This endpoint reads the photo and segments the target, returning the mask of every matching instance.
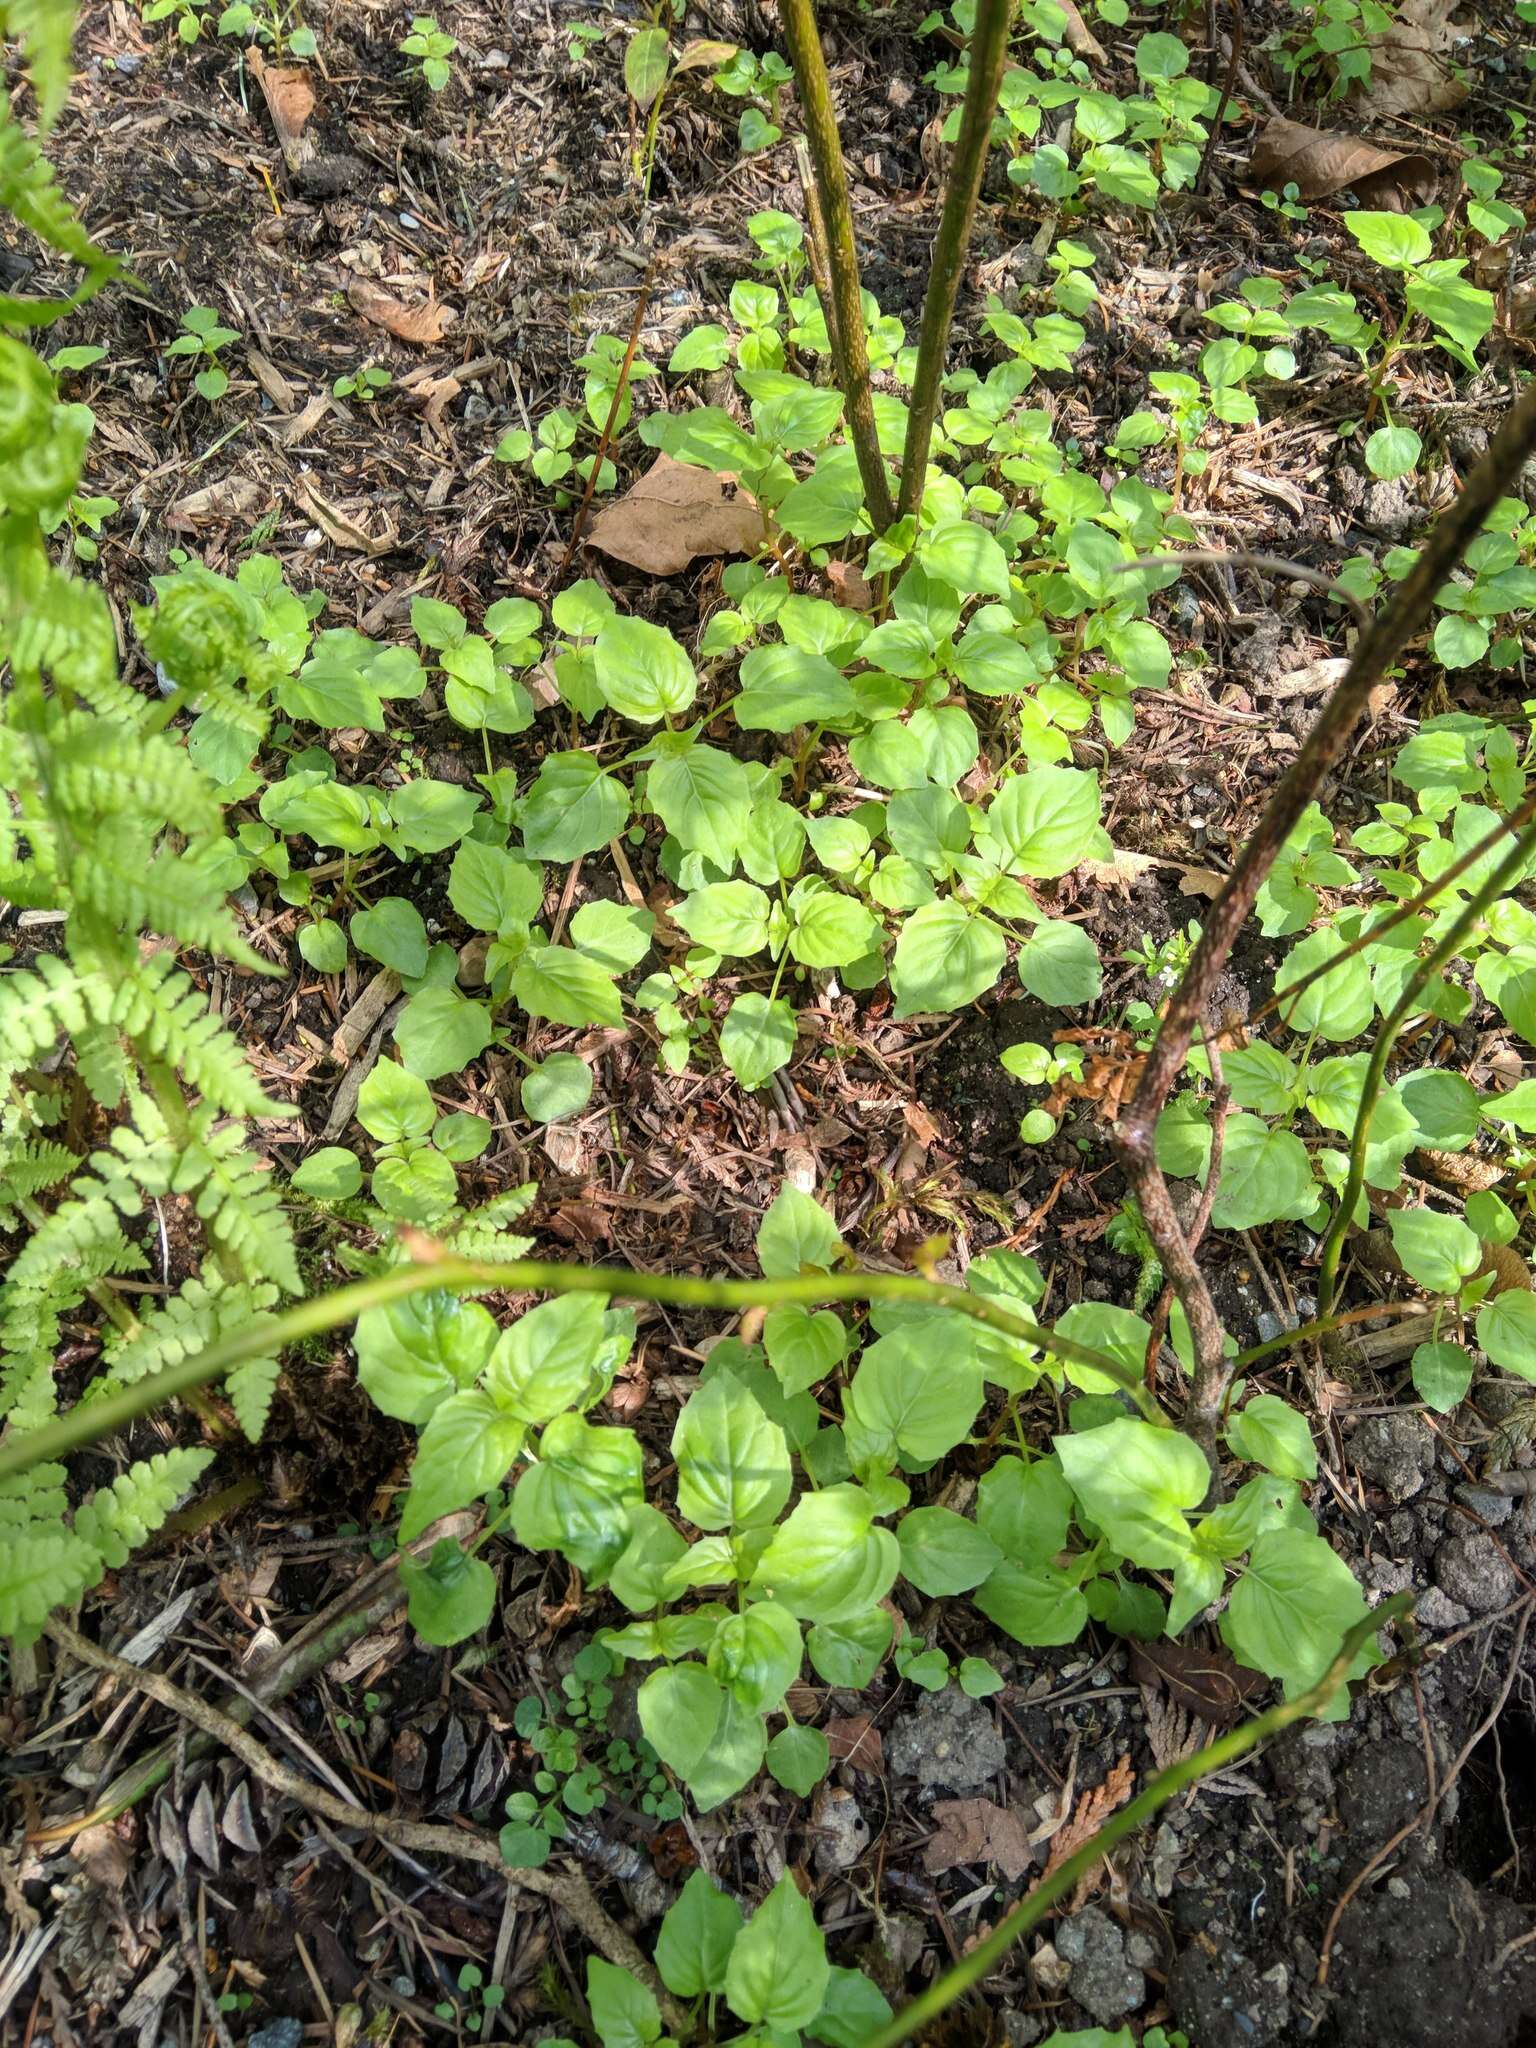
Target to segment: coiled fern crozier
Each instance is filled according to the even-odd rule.
[[[56,566],[44,540],[77,489],[92,422],[87,408],[60,403],[50,369],[22,342],[0,334],[0,658],[9,670],[0,709],[0,897],[16,908],[57,913],[40,926],[60,948],[0,967],[0,1224],[12,1251],[0,1284],[0,1429],[8,1440],[40,1429],[59,1412],[55,1363],[64,1323],[88,1315],[102,1326],[102,1369],[80,1397],[88,1403],[221,1337],[262,1325],[300,1284],[291,1231],[249,1130],[250,1119],[287,1113],[265,1095],[239,1048],[176,958],[182,947],[262,972],[225,898],[230,863],[218,791],[168,725],[181,706],[262,725],[238,689],[243,667],[216,601],[190,588],[174,621],[176,695],[168,701],[141,695],[120,680],[112,619],[103,593]],[[46,1462],[0,1482],[0,1634],[28,1642],[54,1608],[74,1601],[161,1525],[213,1456],[195,1447],[145,1457],[72,1506],[64,1468]],[[0,204],[82,277],[64,297],[0,300],[0,325],[40,327],[97,290],[114,268],[69,212],[36,145],[0,97]],[[0,0],[0,30],[25,46],[41,129],[57,118],[68,87],[72,13],[54,0]],[[178,1198],[203,1233],[200,1269],[151,1310],[117,1280],[150,1270],[164,1202]],[[277,1374],[276,1357],[253,1356],[226,1383],[238,1422],[252,1436],[261,1430]],[[68,1138],[88,1122],[107,1134],[88,1154]]]

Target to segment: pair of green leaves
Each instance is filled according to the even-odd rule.
[[[669,1991],[684,2000],[721,1999],[737,2018],[758,2031],[754,2038],[789,2038],[803,2033],[831,2048],[856,2048],[890,2018],[890,2007],[876,1986],[859,1971],[831,1967],[812,1907],[786,1872],[748,1920],[734,1899],[717,1889],[703,1871],[694,1871],[662,1921],[654,1948],[657,1971]],[[630,1974],[594,1957],[587,1965],[588,2004],[602,2048],[645,2048],[661,2041],[662,2023],[654,1996]]]

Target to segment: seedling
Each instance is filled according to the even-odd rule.
[[[377,400],[391,384],[392,380],[389,372],[380,366],[365,364],[351,372],[340,375],[333,382],[332,390],[335,397],[352,398],[365,405]]]
[[[204,365],[194,374],[193,383],[198,394],[211,404],[224,396],[229,387],[229,377],[220,360],[220,351],[240,338],[238,330],[222,325],[215,310],[205,306],[193,306],[181,317],[182,332],[165,349],[166,356],[197,358]]]
[[[399,53],[409,60],[407,74],[420,77],[432,92],[442,92],[449,83],[452,75],[450,59],[459,48],[457,39],[440,29],[434,15],[413,16],[411,30],[398,44]]]
[[[153,24],[169,19],[175,21],[174,34],[183,45],[191,46],[199,40],[205,23],[208,0],[151,0],[143,9],[142,17],[146,24]]]
[[[229,37],[270,47],[274,55],[307,58],[317,54],[318,40],[314,31],[302,21],[301,0],[237,0],[220,14],[217,32],[220,37]]]
[[[594,48],[604,40],[607,30],[603,24],[592,22],[572,22],[566,26],[568,60],[577,67],[586,62]]]

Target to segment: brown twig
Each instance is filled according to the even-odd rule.
[[[1230,1104],[1230,1088],[1225,1082],[1214,1020],[1208,1021],[1204,1043],[1211,1069],[1213,1092],[1210,1150],[1206,1180],[1186,1236],[1192,1258],[1198,1250],[1208,1225],[1220,1179],[1226,1123]],[[1174,1292],[1172,1281],[1165,1279],[1152,1316],[1152,1330],[1146,1353],[1147,1384],[1155,1391],[1157,1362],[1168,1323]]]
[[[819,191],[804,138],[796,138],[795,151],[806,214],[807,230],[807,256],[813,284],[823,308],[833,366],[839,389],[846,391],[848,387],[848,370],[843,350],[837,299],[832,289],[828,237]]]
[[[97,1646],[55,1616],[46,1625],[46,1633],[79,1662],[109,1674],[151,1698],[231,1751],[262,1783],[337,1824],[377,1836],[400,1847],[475,1862],[512,1885],[546,1898],[570,1915],[600,1955],[645,1983],[657,1998],[668,2028],[679,2037],[688,2031],[687,2015],[673,2000],[636,1944],[608,1915],[582,1877],[540,1869],[508,1869],[496,1840],[476,1829],[417,1822],[369,1810],[318,1785],[276,1760],[257,1739],[230,1717],[156,1672],[147,1671]]]
[[[1511,477],[1518,474],[1536,442],[1536,387],[1533,382],[1513,406],[1455,502],[1438,521],[1407,578],[1396,589],[1388,606],[1363,629],[1344,675],[1328,699],[1274,793],[1221,892],[1212,905],[1189,967],[1166,1008],[1133,1101],[1115,1126],[1114,1145],[1142,1216],[1188,1318],[1196,1353],[1190,1412],[1211,1437],[1226,1379],[1222,1320],[1179,1226],[1154,1148],[1155,1125],[1186,1059],[1198,1023],[1210,1010],[1219,976],[1267,873],[1363,714],[1370,691],[1430,615],[1434,596],[1461,558]]]
[[[832,299],[837,309],[829,320],[829,340],[834,319],[839,332],[843,359],[842,385],[850,436],[857,460],[869,516],[877,532],[886,532],[896,515],[874,419],[866,333],[846,171],[812,0],[782,0],[781,17],[794,71],[823,222]]]
[[[904,447],[899,503],[901,516],[917,516],[924,491],[928,455],[959,284],[969,245],[1000,89],[1015,8],[1012,0],[977,0],[969,53],[969,68],[956,147],[949,173],[939,228],[935,237],[921,320]]]
[[[1193,189],[1195,195],[1204,194],[1210,160],[1219,137],[1222,123],[1231,98],[1244,48],[1243,0],[1234,0],[1231,13],[1230,56],[1221,92],[1202,154]],[[1213,37],[1216,14],[1215,0],[1210,0]]]
[[[653,254],[641,283],[628,341],[609,409],[556,580],[563,583],[581,537],[602,464],[606,458],[629,381],[647,311],[659,259]]]
[[[1139,556],[1134,560],[1114,565],[1114,573],[1127,573],[1144,568],[1195,565],[1222,565],[1252,569],[1273,576],[1284,576],[1309,583],[1349,607],[1363,631],[1371,626],[1371,614],[1361,600],[1345,586],[1323,572],[1285,558],[1262,552],[1203,548],[1189,548],[1150,556]]]

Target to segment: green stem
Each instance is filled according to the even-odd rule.
[[[1333,1311],[1343,1243],[1364,1184],[1366,1154],[1371,1120],[1389,1056],[1405,1023],[1418,1006],[1421,993],[1429,979],[1461,950],[1464,940],[1489,905],[1516,880],[1536,843],[1536,828],[1529,828],[1516,839],[1514,847],[1467,903],[1434,948],[1419,965],[1377,1034],[1366,1072],[1351,1141],[1347,1180],[1321,1252],[1318,1303],[1324,1317]]]
[[[1286,1330],[1276,1337],[1239,1352],[1231,1363],[1236,1373],[1268,1357],[1355,1322],[1394,1317],[1401,1318],[1422,1314],[1422,1305],[1416,1302],[1411,1304],[1395,1303],[1375,1304],[1321,1317]]]
[[[1536,787],[1531,788],[1518,807],[1463,854],[1453,864],[1406,899],[1400,900],[1382,920],[1366,927],[1337,954],[1267,999],[1252,1021],[1256,1024],[1275,1011],[1294,1007],[1301,995],[1325,974],[1331,973],[1362,951],[1380,942],[1388,933],[1447,893],[1455,882],[1494,851],[1508,833],[1517,833],[1536,817]],[[1305,1066],[1316,1037],[1314,1029],[1300,1063]]]
[[[1100,1860],[1184,1789],[1219,1770],[1300,1719],[1323,1711],[1347,1678],[1359,1650],[1383,1625],[1409,1612],[1413,1596],[1401,1593],[1379,1607],[1345,1634],[1339,1652],[1314,1685],[1294,1699],[1278,1705],[1160,1773],[1139,1796],[1105,1822],[1093,1837],[1052,1872],[983,1939],[942,1977],[863,2043],[861,2048],[893,2048],[935,2021],[997,1966],[1017,1940],[1039,1922]]]
[[[920,328],[915,376],[905,439],[899,503],[901,516],[916,515],[920,507],[948,340],[997,107],[1015,0],[978,0],[969,54],[969,72],[956,148],[949,175],[939,229],[935,239]]]
[[[1163,1427],[1173,1426],[1134,1370],[1106,1353],[1058,1335],[963,1288],[913,1275],[859,1271],[740,1282],[530,1260],[481,1262],[440,1254],[305,1301],[277,1317],[258,1319],[203,1351],[95,1402],[77,1406],[44,1427],[0,1442],[0,1479],[109,1437],[162,1403],[215,1380],[250,1358],[273,1356],[299,1340],[350,1324],[365,1311],[429,1290],[585,1293],[726,1311],[832,1301],[897,1301],[951,1308],[1005,1335],[1047,1349],[1055,1357],[1104,1374],[1130,1395],[1145,1418]]]
[[[829,338],[836,332],[842,360],[836,364],[869,515],[877,533],[884,533],[896,520],[888,474],[880,451],[873,411],[865,322],[845,165],[812,0],[782,0],[781,14],[801,104],[827,244],[826,254],[833,305],[828,322]]]

